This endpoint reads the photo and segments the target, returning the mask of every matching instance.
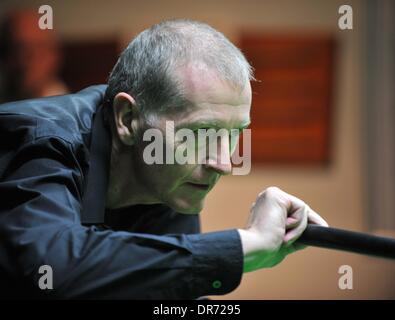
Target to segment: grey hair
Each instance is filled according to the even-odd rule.
[[[227,39],[224,35],[207,24],[190,20],[178,19],[164,21],[149,28],[140,33],[127,47],[120,56],[109,77],[105,98],[106,104],[112,109],[113,100],[117,93],[126,92],[132,95],[143,114],[147,114],[151,111],[158,113],[172,107],[176,107],[186,103],[182,93],[182,84],[178,83],[174,71],[179,66],[194,62],[199,62],[216,71],[220,78],[241,89],[245,87],[246,81],[254,80],[252,68],[240,50]]]

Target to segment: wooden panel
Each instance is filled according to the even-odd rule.
[[[330,155],[330,113],[333,57],[334,45],[332,38],[328,36],[276,36],[244,34],[241,39],[240,47],[255,69],[255,76],[259,82],[253,82],[252,133],[252,158],[253,162],[274,163],[295,163],[324,164],[328,163]]]

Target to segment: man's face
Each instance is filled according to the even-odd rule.
[[[175,150],[183,141],[171,138],[166,138],[166,123],[169,130],[169,125],[174,124],[174,131],[185,128],[195,131],[199,129],[213,129],[218,130],[223,128],[229,131],[233,129],[241,130],[249,125],[250,121],[251,90],[250,83],[246,82],[244,89],[236,89],[228,83],[219,79],[214,72],[198,66],[187,66],[179,69],[176,75],[182,84],[185,98],[192,103],[171,113],[154,117],[147,128],[157,128],[162,132],[164,139],[163,152],[170,146]],[[207,152],[205,156],[207,161],[204,165],[196,153],[193,163],[180,164],[176,161],[172,164],[147,164],[143,157],[143,150],[151,142],[145,142],[139,139],[137,156],[139,179],[151,193],[163,203],[180,213],[193,214],[199,213],[202,209],[205,197],[222,175],[231,173],[230,157],[234,150],[237,139],[231,139],[229,135],[224,135],[218,142],[217,147],[214,153]]]

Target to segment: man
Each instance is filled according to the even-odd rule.
[[[288,254],[302,248],[295,240],[302,234],[308,222],[327,226],[325,221],[302,201],[274,187],[263,191],[253,204],[246,228],[199,234],[198,214],[203,206],[204,198],[221,176],[231,172],[230,157],[234,147],[229,136],[221,139],[214,153],[207,153],[210,161],[180,164],[158,163],[148,164],[143,155],[149,142],[144,139],[144,131],[155,129],[163,133],[169,121],[176,129],[187,128],[193,130],[208,128],[242,129],[250,123],[251,87],[251,68],[241,52],[220,33],[205,24],[186,20],[174,20],[160,23],[139,34],[122,53],[110,76],[108,86],[90,87],[76,94],[0,105],[0,131],[3,138],[0,157],[0,193],[2,197],[0,213],[0,259],[2,294],[20,297],[86,298],[191,299],[206,295],[226,294],[240,284],[242,273],[276,265]],[[53,272],[52,290],[40,288],[40,266],[49,266]],[[167,138],[163,143],[175,147],[183,142]]]

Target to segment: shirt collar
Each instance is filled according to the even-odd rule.
[[[89,224],[104,223],[107,192],[109,180],[109,173],[112,147],[111,132],[108,123],[108,119],[105,118],[105,113],[103,109],[103,105],[100,105],[95,115],[93,120],[91,140],[89,160],[89,171],[87,176],[87,180],[82,203],[82,207],[81,222],[84,224]]]

